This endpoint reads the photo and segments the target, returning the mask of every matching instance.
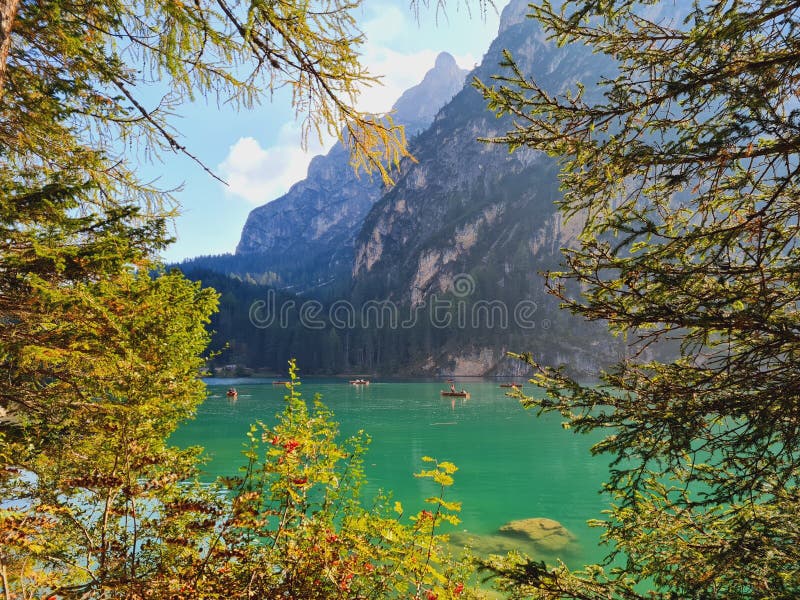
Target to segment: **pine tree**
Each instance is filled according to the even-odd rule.
[[[603,525],[611,562],[575,573],[533,562],[499,567],[511,581],[536,598],[796,598],[800,593],[800,390],[797,386],[800,351],[799,159],[797,84],[800,73],[800,3],[780,0],[695,2],[685,7],[647,2],[575,0],[557,8],[545,0],[533,8],[536,18],[558,44],[584,44],[617,65],[602,81],[586,81],[566,92],[549,91],[523,74],[508,55],[504,73],[491,85],[479,84],[492,110],[515,118],[515,129],[492,142],[539,149],[561,159],[563,214],[585,222],[579,244],[565,251],[565,272],[550,274],[549,287],[572,311],[591,320],[602,320],[631,344],[631,356],[603,375],[601,386],[582,385],[553,370],[542,369],[537,379],[549,390],[548,398],[526,400],[543,412],[559,411],[573,430],[607,432],[594,451],[612,457],[612,469],[606,490],[613,504]],[[669,340],[678,340],[681,349],[674,360],[653,360],[648,353]]]

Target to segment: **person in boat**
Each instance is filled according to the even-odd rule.
[[[452,384],[451,382],[450,386],[450,390],[452,393],[456,393],[457,391],[453,382]]]

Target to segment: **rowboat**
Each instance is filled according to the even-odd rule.
[[[356,379],[354,380],[350,380],[349,383],[353,385],[368,385],[370,384],[369,380],[360,379]]]
[[[470,393],[466,391],[458,391],[454,392],[450,391],[444,391],[444,390],[440,392],[441,396],[448,397],[459,397],[467,399],[471,398],[470,397]]]
[[[500,384],[500,386],[498,387],[505,388],[522,388],[523,384],[519,383],[503,383],[505,384]]]

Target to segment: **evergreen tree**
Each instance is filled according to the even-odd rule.
[[[198,375],[208,337],[204,327],[217,300],[214,293],[173,273],[152,277],[146,272],[121,271],[70,285],[51,285],[43,278],[31,276],[31,299],[8,319],[19,319],[3,328],[3,374],[14,398],[0,434],[0,494],[7,503],[0,512],[0,568],[5,598],[29,597],[52,592],[68,597],[144,597],[148,581],[181,563],[180,550],[168,540],[185,538],[198,518],[178,520],[161,508],[182,502],[214,506],[213,498],[207,491],[182,484],[195,476],[199,451],[170,448],[165,440],[180,422],[190,417],[206,393]]]
[[[550,288],[571,310],[591,320],[602,320],[632,344],[632,356],[604,374],[601,386],[585,386],[544,368],[537,379],[549,390],[548,398],[525,400],[543,412],[559,411],[573,430],[608,432],[593,451],[611,455],[613,467],[606,490],[613,504],[603,525],[614,562],[575,573],[537,563],[496,565],[518,592],[538,598],[797,598],[800,593],[800,389],[797,384],[800,353],[800,256],[797,245],[800,223],[800,136],[798,132],[797,83],[800,73],[800,3],[783,0],[697,1],[676,16],[672,3],[577,0],[556,7],[544,0],[532,10],[551,38],[561,44],[584,44],[614,60],[616,68],[594,94],[590,81],[558,94],[527,78],[507,55],[506,70],[492,85],[478,84],[494,111],[514,117],[515,129],[492,142],[537,148],[561,159],[563,214],[585,222],[579,244],[565,251],[566,271],[549,276]],[[680,340],[680,355],[671,361],[646,360],[648,348],[670,339]],[[567,293],[576,282],[583,294]]]

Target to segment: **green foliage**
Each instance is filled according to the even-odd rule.
[[[562,212],[585,223],[578,245],[565,251],[566,272],[551,275],[550,288],[571,310],[592,320],[602,320],[631,344],[631,356],[604,375],[600,387],[581,386],[557,371],[542,369],[537,381],[548,389],[548,399],[526,401],[544,411],[559,411],[574,431],[600,430],[609,433],[593,450],[612,456],[612,472],[606,491],[614,501],[603,527],[616,566],[572,574],[563,569],[502,567],[509,579],[539,598],[796,598],[800,592],[800,488],[800,419],[797,384],[800,283],[798,276],[798,151],[796,85],[800,64],[795,3],[770,0],[694,3],[677,16],[664,6],[622,0],[617,2],[573,1],[556,8],[545,0],[532,9],[553,40],[561,44],[586,44],[617,64],[596,89],[579,85],[573,90],[554,94],[524,76],[507,55],[507,70],[492,86],[477,83],[494,111],[515,116],[516,128],[494,142],[539,149],[561,158]],[[651,350],[671,338],[680,340],[679,357],[669,363],[647,359]],[[566,284],[579,284],[582,295],[568,294]]]
[[[350,586],[451,597],[461,593],[450,566],[440,560],[434,530],[439,517],[408,527],[377,513],[358,512],[353,482],[360,477],[358,443],[344,453],[332,442],[336,431],[322,407],[309,415],[294,394],[280,432],[303,440],[304,448],[255,464],[259,436],[251,437],[250,470],[230,499],[217,488],[195,483],[201,450],[171,448],[166,440],[182,420],[190,418],[206,392],[199,378],[209,337],[205,327],[217,303],[216,293],[160,268],[153,257],[169,243],[164,222],[171,214],[171,195],[139,177],[137,164],[172,151],[195,157],[181,144],[170,118],[181,104],[201,96],[248,107],[273,88],[289,85],[306,133],[337,133],[350,148],[355,168],[376,169],[388,181],[390,167],[406,154],[402,127],[354,109],[359,87],[376,81],[359,63],[358,50],[363,38],[352,17],[360,2],[334,0],[306,3],[170,1],[104,2],[0,0],[0,499],[0,585],[4,598],[147,598],[250,597],[254,585],[270,598],[275,590],[339,597],[351,596]],[[284,507],[271,546],[266,545],[274,515],[265,512],[266,522],[251,518],[252,505]],[[316,538],[331,545],[322,549],[322,565],[296,563],[298,546],[308,551]],[[371,583],[349,583],[359,569],[366,579],[369,566],[385,575]],[[144,99],[156,87],[165,95],[154,107]],[[393,536],[411,545],[401,553]],[[351,547],[359,551],[350,569]],[[267,495],[256,501],[254,489]]]
[[[608,365],[624,346],[609,336],[602,325],[583,325],[558,308],[558,302],[542,293],[540,280],[530,274],[528,238],[523,235],[524,227],[519,227],[519,253],[505,263],[499,258],[504,250],[497,251],[497,262],[476,260],[476,266],[467,271],[475,283],[474,293],[467,297],[456,296],[450,291],[435,294],[440,303],[450,302],[450,309],[437,311],[432,319],[433,302],[412,308],[408,302],[400,301],[393,305],[397,326],[392,327],[388,311],[377,318],[363,308],[385,288],[371,287],[358,296],[349,291],[316,298],[311,293],[298,295],[285,290],[206,270],[197,269],[192,265],[179,265],[186,276],[220,291],[220,311],[211,318],[212,348],[220,351],[211,366],[235,364],[273,373],[283,373],[286,355],[294,356],[311,373],[340,374],[346,372],[414,373],[433,356],[443,356],[477,348],[528,348],[537,354],[549,355],[592,346],[586,357]],[[319,300],[321,309],[317,319],[323,325],[319,330],[308,327],[299,317],[303,303]],[[536,330],[522,326],[515,312],[522,298],[536,308],[528,317]],[[499,314],[489,312],[487,298],[506,308]],[[351,311],[334,313],[332,309],[346,301]],[[270,324],[265,324],[268,314],[275,317]],[[441,326],[445,319],[450,319],[451,327]],[[392,288],[392,293],[401,294],[403,290]],[[482,255],[479,247],[474,256]],[[283,307],[284,320],[279,316]]]
[[[164,441],[182,419],[190,417],[206,392],[199,378],[209,337],[205,327],[216,305],[216,294],[174,273],[159,271],[150,258],[167,244],[164,218],[147,216],[127,199],[108,198],[116,189],[101,180],[115,177],[113,169],[88,177],[99,164],[86,152],[74,166],[62,151],[73,143],[54,109],[0,144],[0,415],[0,561],[1,586],[6,598],[36,596],[47,591],[66,597],[112,594],[140,598],[148,574],[176,561],[178,555],[167,540],[180,540],[184,524],[155,509],[180,500],[213,506],[216,499],[178,483],[195,473],[198,452],[172,449]],[[45,140],[53,146],[46,162],[29,143]],[[14,96],[10,91],[0,98],[0,110],[6,111]],[[27,115],[14,115],[6,123],[12,126]]]
[[[178,559],[169,539],[180,540],[193,523],[177,520],[168,509],[174,503],[192,502],[214,513],[217,500],[204,490],[188,488],[180,481],[190,480],[196,471],[198,451],[173,449],[164,442],[180,421],[190,416],[204,396],[204,386],[197,376],[208,337],[204,327],[217,296],[176,274],[123,271],[66,286],[31,277],[29,304],[19,307],[27,313],[3,325],[3,344],[5,392],[12,396],[0,444],[1,454],[7,457],[0,472],[0,495],[11,505],[0,512],[0,565],[5,572],[4,592],[26,596],[48,590],[68,597],[106,593],[139,598],[149,574]]]

